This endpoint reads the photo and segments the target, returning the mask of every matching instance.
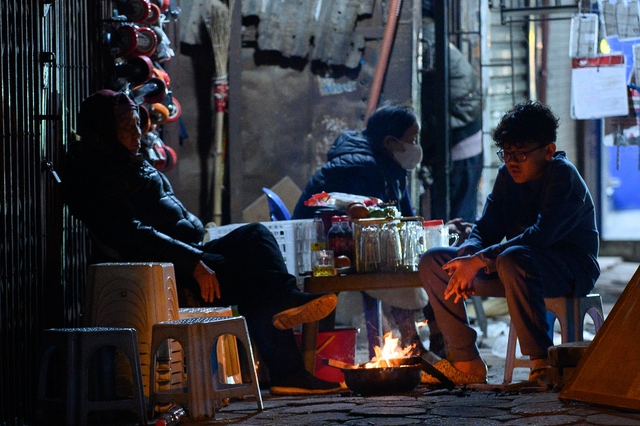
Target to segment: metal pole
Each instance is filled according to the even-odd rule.
[[[437,193],[445,197],[444,204],[444,210],[437,215],[443,215],[442,219],[449,221],[451,208],[450,203],[450,172],[451,168],[450,149],[450,118],[449,75],[448,20],[449,0],[434,1],[435,35],[435,96],[441,108],[436,108],[434,112],[436,125],[434,129],[436,133],[434,140],[439,142],[436,149],[434,167],[434,184],[437,188]]]

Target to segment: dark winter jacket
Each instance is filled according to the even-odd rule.
[[[567,160],[565,151],[558,151],[548,165],[542,176],[534,181],[519,184],[514,182],[504,164],[500,168],[493,189],[486,202],[483,214],[477,221],[468,239],[461,246],[458,255],[477,253],[483,261],[487,272],[494,272],[496,257],[510,247],[517,246],[528,246],[542,250],[558,250],[564,252],[571,261],[567,263],[576,277],[575,296],[584,296],[593,288],[600,273],[598,261],[599,236],[595,220],[595,207],[587,187],[574,165]]]
[[[64,199],[74,217],[83,221],[98,244],[107,247],[121,258],[129,261],[152,262],[172,262],[177,271],[191,275],[203,253],[198,247],[204,235],[204,229],[200,220],[188,211],[176,197],[167,178],[140,156],[131,156],[125,150],[101,151],[84,142],[76,142],[71,145],[66,157],[62,174]]]
[[[337,138],[327,154],[327,161],[310,179],[298,201],[293,213],[293,219],[312,218],[315,208],[305,206],[304,202],[314,195],[323,191],[328,192],[338,192],[379,198],[386,202],[397,201],[397,206],[403,216],[414,216],[406,183],[408,173],[385,151],[375,151],[369,142],[361,133],[354,131],[345,131]]]
[[[451,145],[454,145],[479,131],[482,126],[482,100],[476,71],[463,54],[451,43],[449,45],[449,77]]]

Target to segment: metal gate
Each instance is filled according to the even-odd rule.
[[[0,171],[3,179],[0,265],[0,346],[0,424],[29,424],[34,408],[35,385],[38,371],[38,343],[40,331],[49,327],[78,325],[84,285],[85,241],[83,228],[71,220],[63,208],[56,176],[56,168],[65,152],[65,143],[74,125],[79,102],[101,81],[101,67],[95,56],[100,30],[99,20],[109,6],[107,2],[87,2],[83,0],[4,0],[0,8],[0,108],[2,140],[1,144]]]
[[[529,99],[537,99],[550,106],[563,123],[558,132],[558,140],[561,144],[560,149],[567,151],[569,158],[577,164],[584,162],[584,151],[576,141],[579,132],[577,124],[570,117],[570,82],[571,68],[568,56],[568,46],[571,14],[581,11],[589,11],[591,6],[586,0],[480,0],[473,2],[452,0],[445,1],[447,38],[465,53],[470,61],[481,73],[483,101],[484,167],[478,201],[479,212],[495,180],[496,170],[500,163],[495,155],[491,133],[504,113],[517,103]],[[438,133],[439,139],[444,139],[444,129],[435,129]],[[448,164],[443,154],[436,162],[440,164]],[[439,123],[446,123],[449,119],[442,117]],[[444,186],[438,193],[446,194]],[[442,98],[438,104],[446,105]],[[439,185],[444,181],[442,173]],[[480,42],[475,41],[479,34]]]
[[[532,1],[512,0],[502,0],[498,2],[483,0],[483,40],[484,52],[482,64],[485,93],[485,106],[483,118],[485,159],[481,191],[483,201],[491,190],[496,175],[495,169],[501,164],[493,153],[495,149],[490,134],[502,115],[518,102],[528,99],[536,99],[550,106],[556,115],[560,117],[562,125],[558,130],[559,149],[567,151],[569,158],[579,165],[581,159],[577,158],[582,153],[577,142],[577,125],[570,117],[570,86],[571,66],[568,55],[569,32],[571,14],[579,11],[581,1],[543,0]]]

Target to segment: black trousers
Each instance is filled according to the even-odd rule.
[[[290,293],[298,290],[295,277],[287,272],[285,263],[277,243],[271,232],[261,224],[255,223],[242,226],[219,239],[211,241],[204,245],[203,261],[214,271],[220,284],[221,298],[210,304],[202,300],[197,282],[190,276],[176,276],[178,288],[186,284],[201,306],[222,306],[237,305],[240,314],[246,318],[250,335],[268,369],[272,383],[276,383],[280,379],[304,370],[303,360],[292,330],[279,330],[273,326],[271,320],[273,315],[285,309],[284,301]]]

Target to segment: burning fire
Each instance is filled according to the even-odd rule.
[[[364,368],[385,368],[394,366],[390,363],[390,359],[407,357],[413,347],[399,348],[398,345],[399,338],[393,338],[391,332],[384,335],[384,343],[382,348],[375,346],[374,349],[376,354],[371,361],[364,364]]]

